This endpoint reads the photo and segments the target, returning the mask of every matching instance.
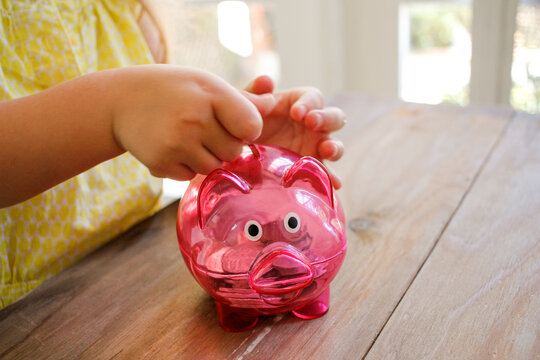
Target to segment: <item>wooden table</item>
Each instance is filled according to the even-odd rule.
[[[540,118],[501,109],[416,105],[352,95],[339,96],[334,102],[349,114],[348,126],[339,135],[346,144],[346,155],[334,168],[345,180],[340,194],[347,216],[349,247],[343,267],[332,284],[330,312],[317,320],[300,320],[289,314],[265,318],[252,331],[231,334],[219,328],[213,302],[192,278],[181,259],[175,232],[176,202],[50,280],[18,302],[0,311],[0,353],[2,358],[57,359],[341,359],[540,359]]]

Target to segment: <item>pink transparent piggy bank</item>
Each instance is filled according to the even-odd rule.
[[[179,206],[177,222],[177,232],[180,249],[186,264],[197,281],[215,300],[220,325],[227,331],[244,331],[256,325],[259,315],[270,315],[291,311],[300,318],[311,319],[324,315],[329,309],[329,286],[342,264],[346,250],[346,236],[343,210],[336,196],[328,173],[321,163],[310,157],[303,157],[284,149],[271,146],[249,145],[237,160],[227,163],[207,176],[198,176],[192,181]]]

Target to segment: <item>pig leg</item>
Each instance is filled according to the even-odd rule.
[[[258,316],[248,315],[242,313],[242,309],[232,307],[219,301],[215,301],[217,312],[219,322],[222,328],[228,331],[235,332],[239,332],[248,330],[252,328],[257,324],[258,320]]]
[[[310,303],[292,311],[294,315],[300,318],[305,319],[314,319],[322,316],[328,311],[329,307],[329,287],[327,287],[315,300]]]

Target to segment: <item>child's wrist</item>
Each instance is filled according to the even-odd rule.
[[[113,150],[116,154],[116,156],[125,152],[126,150],[119,140],[116,123],[120,110],[121,105],[124,101],[125,94],[125,90],[122,85],[124,83],[120,69],[113,69],[100,72],[100,76],[102,77],[100,100],[104,111],[104,115],[103,117],[107,127],[110,141]]]

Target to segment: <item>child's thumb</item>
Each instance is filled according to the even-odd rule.
[[[246,91],[242,91],[242,93],[249,101],[255,105],[262,117],[266,116],[272,111],[276,104],[276,100],[273,94],[270,93],[258,95],[250,93]]]

